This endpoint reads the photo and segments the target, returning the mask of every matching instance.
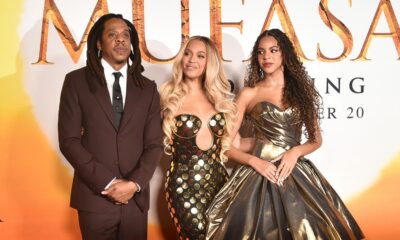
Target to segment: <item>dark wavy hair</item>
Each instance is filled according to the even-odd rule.
[[[109,20],[115,18],[123,20],[127,25],[129,29],[131,44],[133,51],[130,52],[129,58],[131,61],[131,65],[128,66],[128,72],[133,78],[137,86],[143,87],[144,83],[142,74],[141,73],[145,70],[141,64],[141,55],[139,47],[139,40],[137,32],[133,24],[127,20],[123,18],[121,14],[113,14],[111,13],[101,16],[95,23],[91,29],[88,36],[87,47],[87,60],[86,62],[91,74],[101,81],[101,84],[105,84],[104,68],[101,64],[101,51],[97,47],[97,42],[102,41],[102,37],[104,30],[105,23]]]
[[[318,110],[322,105],[322,100],[321,96],[316,89],[313,81],[306,70],[288,36],[279,29],[271,29],[263,32],[259,35],[253,47],[245,81],[245,86],[254,87],[259,82],[263,80],[264,74],[259,64],[257,53],[261,39],[269,36],[274,38],[277,42],[283,57],[284,75],[284,86],[282,100],[284,105],[292,107],[294,110],[297,120],[305,126],[306,130],[306,136],[311,142],[315,142],[316,138],[316,127],[315,122],[318,117]]]

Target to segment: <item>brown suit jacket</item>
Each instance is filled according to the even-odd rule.
[[[157,164],[162,154],[162,136],[159,95],[155,83],[145,78],[145,87],[141,88],[135,85],[132,77],[128,74],[127,83],[126,100],[124,104],[124,110],[119,129],[117,129],[109,93],[106,86],[101,85],[89,72],[86,67],[67,73],[60,98],[58,130],[59,134],[59,143],[61,151],[75,169],[71,195],[71,207],[84,211],[99,212],[107,212],[116,211],[119,207],[100,194],[107,184],[115,177],[135,181],[142,187],[141,192],[135,194],[134,201],[129,201],[128,206],[135,203],[144,212],[149,209],[149,182],[155,170]]]

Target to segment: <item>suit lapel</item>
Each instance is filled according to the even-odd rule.
[[[139,106],[139,102],[141,98],[142,92],[140,88],[134,84],[134,80],[130,74],[128,74],[127,84],[126,99],[123,116],[122,117],[120,125],[120,130],[124,128],[124,127],[129,121],[133,114],[137,109]]]
[[[116,125],[116,121],[114,113],[112,107],[112,105],[109,93],[107,87],[97,84],[96,88],[94,89],[94,93],[93,93],[97,101],[106,115],[110,122],[113,126],[116,131],[118,130]],[[98,81],[95,79],[91,79],[94,83]]]

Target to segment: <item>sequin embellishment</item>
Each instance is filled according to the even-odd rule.
[[[220,162],[220,147],[221,138],[224,132],[225,120],[222,113],[217,113],[208,121],[208,126],[213,135],[213,143],[211,147],[204,151],[199,148],[196,143],[196,136],[202,124],[200,119],[196,116],[188,114],[178,115],[175,119],[176,130],[174,131],[172,149],[174,149],[169,170],[168,170],[165,184],[166,196],[171,217],[177,229],[179,235],[182,240],[188,238],[192,240],[205,238],[205,229],[207,225],[205,212],[215,195],[228,179],[228,175],[225,168]]]

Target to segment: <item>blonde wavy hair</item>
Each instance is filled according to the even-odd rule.
[[[207,61],[204,75],[203,76],[203,88],[210,103],[212,103],[217,112],[223,112],[226,122],[224,134],[221,139],[221,150],[220,157],[221,161],[226,162],[227,160],[225,153],[230,147],[231,141],[230,139],[236,117],[236,107],[233,101],[234,96],[230,91],[230,85],[224,72],[221,58],[218,53],[217,49],[213,42],[208,38],[203,36],[193,36],[186,41],[181,48],[174,61],[171,79],[164,83],[161,87],[160,93],[163,121],[162,125],[165,136],[164,141],[164,152],[171,156],[172,135],[176,128],[174,120],[176,114],[181,105],[185,95],[188,93],[188,88],[184,79],[184,75],[182,67],[182,60],[185,51],[189,43],[193,41],[200,41],[204,43],[206,47],[206,59]]]

